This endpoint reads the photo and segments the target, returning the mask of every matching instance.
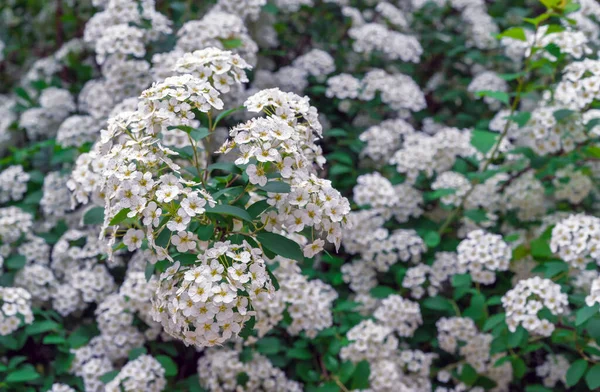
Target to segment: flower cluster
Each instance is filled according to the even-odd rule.
[[[540,319],[538,313],[543,309],[548,309],[551,314],[558,315],[566,312],[568,305],[567,295],[561,292],[561,286],[548,279],[543,279],[539,277],[535,277],[520,281],[502,297],[502,304],[506,312],[506,320],[509,330],[514,333],[519,325],[520,325],[528,331],[535,334],[543,336],[550,336],[555,328],[554,324],[545,319]]]

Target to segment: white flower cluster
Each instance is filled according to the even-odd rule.
[[[583,61],[571,63],[564,68],[562,80],[558,83],[554,97],[555,100],[566,107],[575,110],[582,110],[592,103],[593,99],[600,98],[600,60],[584,59]]]
[[[411,134],[415,133],[415,128],[403,119],[391,119],[384,121],[377,125],[371,126],[359,136],[360,140],[366,143],[361,152],[361,155],[366,156],[376,162],[381,163],[388,162],[394,152],[400,149],[405,136]]]
[[[432,177],[436,173],[441,173],[449,170],[454,164],[457,157],[467,157],[472,155],[476,152],[470,142],[472,133],[468,130],[460,130],[456,128],[444,128],[432,136],[421,133],[407,134],[405,138],[403,147],[396,152],[390,160],[390,163],[396,165],[396,170],[400,173],[406,174],[408,182],[414,183],[420,173],[424,173],[428,178]]]
[[[167,385],[167,382],[164,375],[165,371],[161,364],[154,358],[149,355],[142,355],[134,360],[128,362],[119,372],[115,378],[106,384],[106,392],[134,392],[138,391],[159,392],[163,391]]]
[[[248,19],[254,21],[258,19],[262,8],[267,2],[267,0],[218,0],[217,4],[215,5],[215,9],[222,12],[230,14],[237,15],[243,19]]]
[[[358,97],[361,87],[361,81],[350,74],[344,73],[340,73],[327,79],[327,86],[326,95],[328,98],[349,99],[355,99]]]
[[[205,388],[212,391],[235,392],[255,391],[276,392],[280,391],[293,392],[299,392],[303,390],[302,385],[296,381],[288,380],[285,374],[281,369],[274,367],[267,358],[259,354],[254,353],[250,361],[242,362],[239,358],[239,352],[228,348],[223,348],[218,350],[210,349],[204,352],[203,356],[198,361],[198,373],[200,384]],[[237,378],[239,374],[245,374],[248,378],[244,386],[237,385]]]
[[[483,230],[476,230],[469,233],[466,238],[458,246],[457,250],[458,262],[465,267],[467,271],[471,274],[473,281],[487,285],[492,284],[496,281],[496,271],[506,271],[509,267],[512,254],[510,247],[503,240],[501,235],[489,233]]]
[[[54,87],[50,87],[43,90],[39,97],[39,107],[35,107],[28,109],[22,113],[19,122],[19,126],[25,129],[30,140],[37,140],[43,138],[50,138],[56,135],[59,125],[76,109],[74,101],[72,96],[68,90]]]
[[[22,326],[30,324],[34,321],[34,316],[31,307],[31,294],[24,289],[16,287],[0,287],[0,336],[6,336],[12,333]]]
[[[94,392],[103,392],[106,386],[100,379],[101,376],[113,370],[113,365],[106,355],[102,338],[98,336],[91,339],[87,345],[70,351],[75,355],[69,371],[69,372],[82,378],[85,387],[85,391]]]
[[[199,256],[198,263],[191,267],[180,266],[178,261],[161,274],[156,294],[152,299],[153,308],[152,315],[155,320],[160,322],[167,333],[181,340],[187,345],[195,345],[200,347],[217,345],[238,334],[247,320],[254,315],[251,304],[255,298],[262,295],[270,296],[274,291],[260,249],[252,248],[246,241],[241,245],[234,245],[228,242],[217,242],[209,249]]]
[[[22,199],[27,190],[27,184],[30,179],[29,173],[25,172],[21,165],[16,165],[10,166],[0,172],[0,203],[6,203],[10,201],[18,201]]]
[[[263,187],[267,184],[267,174],[279,176],[281,181],[288,183],[292,190],[288,193],[269,193],[268,203],[277,209],[260,216],[268,231],[282,230],[292,233],[301,231],[307,226],[326,236],[327,241],[339,247],[341,239],[342,228],[346,223],[346,217],[350,210],[349,202],[336,190],[332,187],[330,181],[321,179],[315,176],[315,166],[321,166],[324,162],[320,147],[316,146],[315,140],[321,133],[321,126],[318,121],[316,109],[310,106],[307,97],[302,98],[292,93],[285,93],[275,89],[262,91],[248,98],[244,105],[251,112],[266,112],[268,116],[254,119],[230,129],[230,138],[218,152],[227,153],[238,146],[238,157],[235,162],[237,165],[248,164],[246,168],[250,183]],[[320,251],[317,241],[305,248],[305,253],[309,258]],[[316,250],[310,250],[314,244]]]
[[[596,273],[596,275],[593,280],[592,279],[591,285],[589,288],[589,295],[587,295],[585,299],[586,305],[591,307],[592,306],[596,303],[600,303],[600,277],[599,278]],[[581,271],[584,272],[588,272],[586,271]]]
[[[566,357],[560,354],[556,355],[548,354],[544,363],[536,367],[536,375],[542,378],[544,386],[550,388],[555,388],[558,382],[562,382],[563,385],[567,385],[566,377],[570,364]]]
[[[499,77],[497,73],[490,71],[486,71],[476,75],[469,84],[467,88],[469,92],[475,93],[479,91],[508,92],[508,85],[505,80]],[[489,96],[485,96],[483,99],[486,104],[493,110],[498,110],[501,106],[501,102]]]
[[[410,35],[400,33],[389,29],[384,25],[376,23],[368,23],[355,27],[348,29],[348,35],[354,40],[353,45],[354,52],[362,53],[369,55],[374,52],[381,52],[388,60],[399,60],[407,62],[419,63],[423,50],[418,40],[414,37]]]
[[[129,55],[140,58],[147,54],[144,45],[155,40],[162,34],[170,33],[170,20],[155,10],[155,0],[111,0],[101,4],[103,10],[94,14],[86,24],[84,35],[84,41],[94,47],[97,62],[102,65],[108,58],[117,57],[122,59]]]
[[[69,386],[65,384],[58,383],[54,383],[52,386],[52,388],[47,392],[76,392],[75,389],[74,389]]]
[[[313,338],[322,330],[331,326],[333,322],[331,307],[338,294],[331,286],[317,279],[309,280],[301,272],[300,268],[295,261],[278,256],[273,261],[279,265],[273,272],[281,288],[270,297],[260,294],[252,303],[256,313],[256,327],[259,337],[263,336],[283,319],[283,312],[287,309],[292,321],[286,330],[290,335],[294,336],[304,332],[308,337]]]
[[[582,270],[586,269],[587,264],[592,260],[599,264],[600,260],[600,219],[596,217],[582,214],[576,214],[562,220],[552,229],[552,236],[550,242],[551,251],[575,268]]]
[[[376,94],[380,92],[382,101],[393,109],[400,111],[407,116],[411,112],[420,111],[426,107],[426,103],[424,95],[417,83],[409,76],[400,73],[390,74],[383,70],[375,69],[366,73],[361,82],[361,90],[358,98],[363,101],[369,101],[375,98]]]
[[[381,304],[375,311],[373,315],[381,324],[392,329],[401,337],[412,337],[417,328],[423,323],[420,310],[419,304],[405,299],[398,295],[391,295],[383,300]]]
[[[56,137],[57,143],[66,147],[76,147],[81,146],[86,143],[95,142],[100,133],[101,126],[98,120],[86,115],[75,115],[67,118],[59,127]]]
[[[553,180],[553,184],[555,188],[555,192],[554,197],[558,200],[566,200],[572,204],[579,204],[588,196],[593,189],[593,183],[589,176],[585,175],[582,171],[578,170],[577,171],[573,165],[567,165],[569,166],[556,171],[555,176]]]
[[[407,270],[402,282],[402,287],[411,289],[411,296],[419,300],[427,291],[427,295],[435,297],[442,288],[444,283],[448,282],[453,275],[466,273],[466,267],[458,262],[456,253],[452,252],[436,252],[434,263],[430,266],[426,264],[419,264]],[[426,291],[424,287],[428,283]]]
[[[490,355],[490,351],[493,335],[479,332],[474,322],[470,318],[458,317],[442,317],[437,321],[436,325],[438,332],[438,342],[441,349],[452,354],[458,353],[472,367],[480,374],[488,377],[496,382],[497,386],[493,391],[508,391],[508,386],[513,377],[511,363],[507,362],[496,367],[495,363],[503,354]],[[446,382],[450,379],[442,377],[442,382]],[[456,391],[464,390],[457,387]]]
[[[357,185],[353,188],[354,202],[360,206],[370,206],[373,211],[387,219],[394,215],[399,222],[404,222],[408,221],[410,217],[419,217],[422,213],[420,206],[423,202],[421,193],[407,184],[402,184],[393,186],[388,179],[384,177],[378,172],[368,174],[362,175],[357,178]]]
[[[231,47],[233,52],[239,55],[252,65],[256,64],[257,59],[258,45],[252,40],[242,19],[235,14],[221,12],[216,10],[212,10],[205,15],[202,19],[186,22],[177,33],[178,38],[175,51],[180,53],[191,52],[211,47],[222,49],[226,49]]]
[[[472,186],[469,180],[463,175],[457,172],[448,171],[440,174],[431,185],[432,190],[453,190],[453,193],[444,195],[440,198],[441,202],[448,205],[459,206],[463,200],[465,196]]]
[[[555,328],[553,324],[547,320],[538,318],[538,312],[546,307],[552,314],[557,315],[564,313],[568,308],[568,298],[566,294],[561,292],[561,286],[548,279],[543,279],[539,277],[535,277],[520,281],[502,297],[502,304],[506,312],[506,322],[511,332],[515,332],[518,326],[522,325],[525,329],[531,333],[547,337],[551,335]]]
[[[536,178],[534,171],[529,171],[513,181],[505,188],[503,196],[504,200],[504,210],[516,210],[517,216],[521,221],[533,221],[538,219],[545,213],[546,209],[544,201],[545,193],[545,189],[541,181]]]

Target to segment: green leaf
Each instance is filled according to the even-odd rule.
[[[441,311],[442,310],[450,311],[455,312],[451,302],[447,299],[440,296],[436,296],[434,297],[429,297],[423,301],[423,307],[428,309]]]
[[[286,355],[290,358],[307,360],[312,358],[313,354],[308,349],[304,348],[295,347],[290,349],[286,350]]]
[[[250,336],[254,328],[256,321],[255,317],[253,316],[247,321],[246,321],[242,329],[239,334],[239,337],[246,339]]]
[[[198,236],[199,240],[206,241],[210,240],[214,233],[214,225],[210,224],[209,225],[203,226],[199,226],[195,231],[195,232]]]
[[[435,231],[428,231],[423,238],[425,243],[428,247],[433,248],[439,245],[441,239],[439,234]]]
[[[588,362],[584,359],[579,359],[571,364],[566,374],[566,386],[569,387],[576,385],[583,376],[588,367]]]
[[[105,384],[109,383],[111,381],[119,374],[119,370],[114,370],[109,372],[108,372],[99,377],[99,380]]]
[[[161,365],[165,370],[165,376],[169,377],[178,375],[178,367],[176,363],[168,356],[164,355],[159,355],[155,357],[156,359]]]
[[[466,384],[470,386],[474,384],[478,377],[478,375],[476,371],[472,366],[468,364],[463,364],[462,369],[460,376],[460,380],[464,382]]]
[[[489,317],[484,324],[483,329],[483,331],[488,331],[492,329],[496,326],[505,321],[505,313],[498,313],[500,314],[495,314]]]
[[[267,183],[263,186],[258,188],[268,192],[275,193],[288,193],[292,190],[289,184],[281,181],[271,181]]]
[[[235,112],[242,110],[246,109],[245,108],[244,106],[238,106],[240,107],[233,108],[220,113],[216,118],[214,122],[213,123],[213,129],[217,127],[218,123],[224,118],[229,115]]]
[[[262,213],[270,207],[272,207],[268,204],[267,200],[260,200],[247,208],[247,211],[249,214],[253,219],[257,219]]]
[[[580,309],[576,312],[576,318],[575,322],[576,326],[578,326],[582,325],[592,317],[598,314],[599,310],[599,304],[595,303],[592,307],[586,306]]]
[[[511,348],[515,348],[519,346],[525,338],[526,339],[527,339],[528,334],[526,330],[521,326],[519,326],[514,333],[510,333],[508,336],[508,347]]]
[[[259,340],[256,344],[258,352],[265,355],[271,355],[276,354],[281,351],[281,342],[279,338],[273,337],[266,337]]]
[[[357,362],[351,381],[351,390],[360,389],[365,389],[369,388],[369,384],[370,368],[369,363],[364,360],[358,363]]]
[[[147,282],[150,280],[154,273],[155,269],[155,264],[153,264],[149,262],[146,263],[145,272],[145,278]]]
[[[474,93],[478,97],[489,97],[497,100],[507,105],[508,105],[510,101],[510,97],[508,93],[504,92],[496,91],[482,90],[484,91],[478,91]]]
[[[496,142],[499,133],[482,130],[475,129],[472,133],[471,144],[480,152],[485,154],[492,149]]]
[[[525,126],[529,121],[531,117],[531,113],[529,112],[523,111],[525,112],[520,112],[508,117],[509,119],[513,121],[521,127]]]
[[[560,121],[571,116],[574,112],[575,113],[573,110],[565,109],[561,109],[556,111],[555,112],[554,110],[553,115],[557,121]]]
[[[397,291],[391,287],[380,285],[370,290],[370,294],[374,297],[380,299],[386,298],[391,295],[397,294]]]
[[[137,358],[147,353],[147,349],[146,348],[142,346],[143,347],[138,347],[131,350],[130,351],[128,355],[129,362],[130,361],[134,360]]]
[[[600,364],[596,364],[591,368],[587,371],[585,378],[587,384],[590,389],[593,390],[600,387]]]
[[[26,264],[26,260],[25,256],[17,254],[11,256],[5,260],[5,266],[9,269],[14,270],[18,270],[23,268]]]
[[[454,287],[466,286],[470,286],[472,282],[472,280],[471,275],[467,273],[468,274],[461,274],[453,275],[451,279],[451,285]]]
[[[220,204],[213,207],[207,206],[205,212],[218,214],[231,216],[248,222],[252,222],[252,218],[247,211],[239,207],[227,205]]]
[[[83,223],[87,225],[99,225],[103,224],[104,220],[104,208],[102,207],[96,207],[89,209],[84,215],[83,219]]]
[[[127,214],[130,212],[130,208],[125,208],[121,210],[110,220],[109,225],[112,226],[117,225],[127,218]]]
[[[560,274],[569,270],[569,266],[567,263],[560,261],[548,261],[550,262],[546,262],[542,265],[545,267],[544,273],[544,277],[549,279]]]
[[[468,210],[464,212],[464,215],[468,218],[477,223],[488,221],[488,218],[485,210],[481,209],[471,209],[473,210]]]
[[[54,334],[55,335],[48,335],[44,337],[42,342],[45,344],[51,345],[56,344],[62,344],[67,342],[65,338],[63,336]]]
[[[40,374],[36,372],[35,368],[31,364],[27,364],[17,370],[12,372],[6,376],[5,381],[8,383],[19,383],[31,381],[38,379],[40,376]]]
[[[526,37],[525,33],[523,29],[519,27],[513,27],[508,29],[497,35],[497,38],[500,39],[506,37],[511,38],[522,41],[526,41]]]
[[[42,320],[40,321],[35,321],[31,324],[25,327],[25,333],[30,336],[50,331],[58,331],[61,329],[61,325],[51,320]]]
[[[235,39],[227,39],[221,40],[222,43],[225,49],[229,50],[239,48],[242,44],[242,40],[238,38],[233,38]]]
[[[260,242],[263,247],[278,255],[301,262],[304,260],[304,256],[300,246],[296,242],[278,234],[267,232],[261,232],[256,235],[256,239]]]
[[[210,173],[214,170],[219,170],[223,171],[237,174],[241,174],[241,169],[236,166],[233,162],[217,162],[208,166],[207,169]]]
[[[279,290],[280,289],[280,285],[276,277],[272,272],[270,267],[268,266],[267,265],[266,269],[275,290]]]
[[[456,189],[440,189],[430,192],[425,192],[423,195],[425,201],[431,201],[439,199],[444,196],[449,195],[456,193]]]

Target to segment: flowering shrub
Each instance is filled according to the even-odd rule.
[[[593,0],[484,0],[220,0],[205,2],[137,0],[48,1],[15,0],[1,4],[0,49],[0,391],[369,391],[380,392],[583,391],[600,389],[600,224],[597,182],[600,178],[600,4]]]

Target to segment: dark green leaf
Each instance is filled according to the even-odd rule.
[[[256,239],[260,242],[263,247],[278,255],[291,259],[302,262],[304,259],[303,253],[300,247],[296,242],[278,234],[267,232],[261,232],[256,235]]]
[[[215,205],[214,207],[206,206],[206,212],[224,215],[232,216],[239,219],[249,222],[251,222],[252,218],[247,211],[241,208],[236,206],[226,205]]]
[[[566,374],[566,385],[569,387],[576,385],[583,376],[588,367],[588,362],[584,359],[579,359],[571,364]]]
[[[178,375],[178,367],[176,363],[168,356],[164,355],[159,355],[155,357],[157,358],[156,359],[161,365],[165,370],[165,376],[169,377]]]
[[[103,224],[104,220],[104,208],[102,207],[94,207],[90,209],[84,214],[83,221],[83,223],[87,225],[99,225]]]

